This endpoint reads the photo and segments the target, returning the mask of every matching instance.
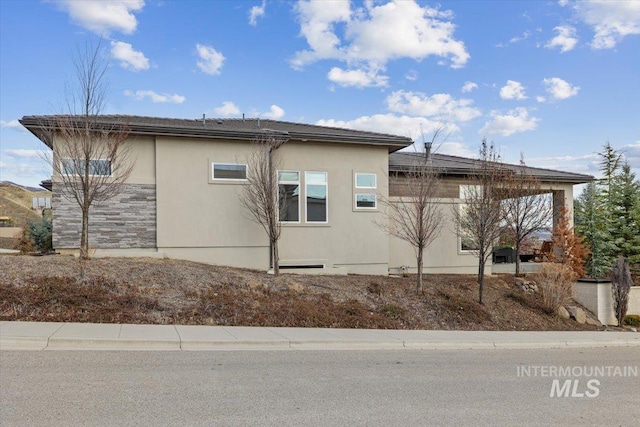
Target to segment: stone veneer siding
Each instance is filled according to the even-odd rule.
[[[94,203],[90,209],[89,220],[89,244],[91,248],[104,249],[156,248],[156,186],[143,184],[125,184],[117,195],[109,200],[98,204]],[[78,248],[80,243],[81,223],[82,216],[81,211],[77,203],[62,196],[57,189],[61,184],[54,183],[52,199],[53,221],[53,247],[59,249]]]

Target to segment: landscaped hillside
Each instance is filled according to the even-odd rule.
[[[37,221],[40,217],[40,212],[31,209],[33,197],[51,197],[51,193],[45,190],[41,191],[33,191],[34,189],[21,186],[4,181],[0,183],[0,217],[6,216],[12,218],[13,226],[24,228],[28,221]],[[11,248],[14,243],[13,239],[0,237],[0,248]]]
[[[274,277],[263,272],[223,267],[169,259],[117,258],[95,259],[88,261],[86,283],[78,283],[79,261],[71,256],[0,256],[0,320],[175,324],[371,328],[489,330],[593,330],[598,328],[549,314],[540,308],[540,294],[525,294],[513,285],[513,276],[489,276],[485,282],[485,305],[477,304],[478,286],[472,275],[425,275],[425,295],[417,295],[415,291],[415,277],[401,278],[378,276],[310,276],[284,275]]]

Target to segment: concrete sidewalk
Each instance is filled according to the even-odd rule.
[[[66,323],[17,322],[0,322],[0,350],[286,350],[294,349],[305,350],[387,349],[461,349],[597,347],[628,346],[640,347],[640,333],[591,331],[581,332],[547,332],[404,330],[379,330],[311,328],[254,327],[196,326]]]

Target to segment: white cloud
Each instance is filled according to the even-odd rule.
[[[484,126],[479,132],[480,135],[494,134],[498,134],[506,137],[516,133],[534,130],[540,120],[534,117],[529,117],[529,113],[526,108],[517,108],[505,114],[501,114],[496,111],[492,111],[491,114],[492,119],[490,122],[486,122]]]
[[[442,122],[463,122],[468,121],[481,115],[481,111],[470,106],[474,101],[467,99],[454,99],[450,94],[435,94],[431,96],[420,92],[408,92],[400,90],[390,94],[386,99],[388,110],[397,113],[428,117],[436,119]]]
[[[221,107],[216,107],[214,110],[215,113],[221,116],[231,116],[240,114],[240,110],[233,102],[229,101],[224,101]]]
[[[225,58],[220,52],[216,51],[213,47],[197,44],[196,47],[198,55],[200,59],[197,63],[198,68],[203,72],[207,74],[214,75],[220,74],[220,71],[223,65]]]
[[[561,100],[569,98],[578,94],[580,87],[576,86],[573,86],[564,80],[556,77],[551,78],[544,78],[543,83],[546,87],[546,91],[550,94],[553,99],[557,100]]]
[[[609,49],[614,48],[624,37],[632,35],[640,35],[640,2],[630,0],[622,1],[586,0],[571,3],[579,19],[592,28],[595,34],[591,43],[591,47],[595,49]]]
[[[310,63],[326,59],[333,59],[346,62],[350,68],[364,69],[369,71],[384,68],[387,62],[401,58],[410,58],[418,61],[430,56],[435,56],[449,59],[452,68],[462,68],[470,57],[463,42],[454,38],[455,25],[451,23],[452,12],[426,6],[421,8],[414,0],[392,1],[385,4],[366,2],[362,8],[352,10],[349,2],[310,1],[300,0],[296,7],[301,34],[307,41],[310,49],[296,52],[290,64],[295,68],[299,69]],[[338,34],[337,26],[344,31]]]
[[[338,67],[333,67],[329,72],[327,76],[329,80],[343,87],[355,87],[359,88],[370,87],[386,87],[388,84],[388,76],[378,74],[376,70],[364,70],[360,69],[344,70]]]
[[[414,81],[417,80],[418,76],[418,74],[416,70],[412,69],[406,73],[405,78],[410,81]]]
[[[0,127],[3,128],[8,128],[20,130],[24,130],[24,128],[19,122],[17,119],[15,119],[8,121],[0,120]]]
[[[546,100],[546,98],[542,96],[536,96],[536,101],[540,103],[544,103]]]
[[[518,81],[508,80],[505,86],[500,89],[500,98],[507,100],[522,100],[526,99],[525,91],[523,86]]]
[[[320,126],[325,126],[354,129],[396,135],[406,136],[416,140],[420,140],[422,134],[429,135],[441,127],[442,122],[435,120],[431,120],[425,117],[415,117],[404,115],[400,116],[389,113],[369,116],[362,116],[353,120],[348,121],[344,121],[332,119],[325,119],[317,121],[316,124]],[[455,125],[450,123],[445,125],[444,131],[448,133],[454,132],[460,129]]]
[[[64,10],[69,13],[72,20],[82,27],[101,35],[104,33],[108,34],[111,31],[117,31],[126,34],[131,34],[137,29],[137,20],[133,12],[140,12],[144,6],[144,0],[57,0],[56,3]]]
[[[250,9],[249,16],[249,21],[250,25],[255,26],[257,25],[257,20],[259,17],[263,17],[265,13],[266,4],[266,0],[263,0],[260,6],[254,6]]]
[[[575,47],[578,41],[576,34],[576,30],[574,27],[566,25],[567,26],[558,26],[553,29],[558,34],[543,46],[548,49],[552,49],[556,47],[560,47],[560,52],[563,53],[570,51]]]
[[[176,94],[169,94],[165,93],[159,94],[153,91],[149,90],[139,90],[134,92],[129,90],[125,90],[124,93],[125,96],[131,97],[137,100],[141,100],[145,98],[149,98],[152,102],[157,103],[170,103],[179,104],[183,103],[186,99],[184,96]]]
[[[622,147],[620,151],[624,154],[626,160],[632,168],[636,169],[640,169],[640,140],[636,141],[637,142]]]
[[[44,152],[40,150],[30,149],[6,149],[5,152],[13,156],[21,158],[36,159],[42,159],[44,155]]]
[[[478,88],[478,85],[475,83],[470,81],[466,81],[463,86],[461,90],[463,93],[467,93],[472,91],[473,90]]]
[[[463,143],[459,142],[449,142],[445,141],[437,147],[437,152],[441,154],[445,154],[469,158],[477,158],[477,152],[471,149]]]
[[[516,36],[510,39],[509,42],[509,43],[513,44],[525,40],[529,38],[531,34],[531,32],[527,30],[520,36]]]
[[[149,69],[149,61],[142,52],[134,50],[131,44],[119,41],[111,41],[111,53],[112,57],[120,61],[120,67],[134,71],[146,70]]]
[[[259,113],[257,115],[266,119],[270,119],[277,120],[281,118],[285,115],[285,111],[280,107],[274,104],[275,105],[271,105],[270,110],[269,112]]]

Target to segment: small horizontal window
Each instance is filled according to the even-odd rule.
[[[365,209],[377,209],[377,202],[375,194],[356,194],[356,208]]]
[[[376,174],[364,173],[355,173],[356,178],[355,180],[356,182],[356,188],[377,188]]]
[[[232,164],[214,163],[212,167],[214,180],[247,180],[247,165],[243,164]]]
[[[104,159],[93,159],[89,161],[89,175],[98,176],[111,176],[111,161]],[[68,159],[62,159],[62,173],[66,175],[84,175],[85,171],[85,161],[81,159]]]

